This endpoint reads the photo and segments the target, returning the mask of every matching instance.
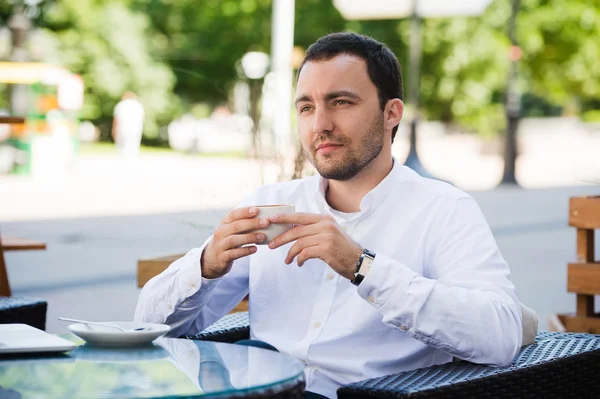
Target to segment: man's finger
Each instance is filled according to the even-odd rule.
[[[316,224],[308,224],[310,225],[297,226],[274,238],[269,244],[269,248],[274,249],[286,244],[297,240],[303,237],[311,236],[319,234],[321,230],[320,226]]]
[[[281,224],[308,225],[316,223],[330,216],[326,215],[319,214],[301,213],[290,213],[288,214],[277,214],[270,217],[269,216],[269,220],[274,223]]]
[[[317,235],[313,235],[311,236],[305,237],[298,240],[296,242],[291,248],[286,256],[285,263],[288,264],[292,263],[296,256],[306,248],[312,246],[318,245],[322,239]]]
[[[255,246],[246,246],[248,247],[237,248],[226,251],[223,255],[225,259],[229,262],[234,261],[240,258],[253,254],[257,252],[257,247]]]
[[[259,213],[259,209],[256,207],[244,207],[240,208],[237,208],[233,210],[227,215],[222,219],[222,223],[227,224],[231,223],[237,220],[244,219],[252,218]]]
[[[238,248],[244,245],[262,243],[266,238],[265,234],[261,233],[250,233],[246,234],[241,234],[233,235],[226,237],[223,241],[223,249],[226,251],[232,249]]]
[[[300,253],[297,258],[297,263],[299,267],[303,266],[303,265],[307,260],[312,259],[320,259],[322,249],[320,246],[316,245],[314,246],[308,247],[303,249]]]
[[[263,229],[269,226],[270,222],[267,218],[260,218],[256,218],[248,219],[239,219],[227,224],[220,226],[221,232],[225,237],[237,234],[249,232],[253,230]]]

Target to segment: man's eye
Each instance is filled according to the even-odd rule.
[[[334,103],[334,105],[342,105],[349,104],[349,102],[345,100],[335,100]]]
[[[312,108],[308,106],[304,106],[300,108],[300,110],[301,114],[302,112],[306,112],[310,110]]]

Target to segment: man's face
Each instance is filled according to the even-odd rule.
[[[387,136],[384,131],[384,115],[380,107],[377,89],[368,76],[366,62],[358,57],[342,54],[329,60],[307,62],[301,71],[297,85],[297,95],[295,105],[298,118],[298,129],[303,148],[308,158],[320,175],[327,179],[342,180],[352,179],[377,157],[386,143],[391,143],[391,131]]]

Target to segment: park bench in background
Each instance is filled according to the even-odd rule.
[[[0,235],[0,296],[10,296],[11,294],[10,282],[9,282],[5,259],[4,252],[13,251],[46,250],[46,245],[44,242],[23,238]]]
[[[9,124],[13,125],[18,124],[23,124],[25,123],[25,119],[24,117],[14,116],[0,116],[0,124]]]
[[[43,330],[45,329],[47,306],[47,302],[41,299],[13,297],[11,290],[4,256],[4,252],[10,251],[42,250],[46,249],[46,244],[42,242],[23,238],[4,236],[0,236],[0,324],[11,323],[24,323]]]
[[[588,196],[584,197],[571,197],[569,207],[569,226],[576,228],[577,240],[577,253],[576,262],[568,263],[567,291],[576,294],[576,314],[559,314],[550,316],[550,325],[552,330],[559,331],[584,332],[595,334],[600,333],[600,315],[594,311],[594,296],[600,294],[600,262],[595,260],[594,236],[595,229],[600,229],[600,196]]]

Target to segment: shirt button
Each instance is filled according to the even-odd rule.
[[[316,321],[313,325],[314,328],[319,328],[321,327],[321,323],[317,321],[317,323]]]
[[[333,273],[331,273],[327,275],[327,280],[333,280],[335,276]]]
[[[400,328],[402,331],[407,331],[408,329],[405,325],[401,325]]]
[[[372,296],[368,296],[367,300],[371,303],[374,303],[375,302],[375,298]]]

